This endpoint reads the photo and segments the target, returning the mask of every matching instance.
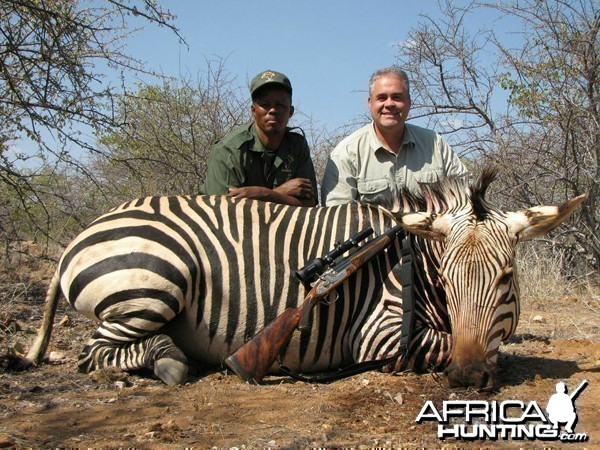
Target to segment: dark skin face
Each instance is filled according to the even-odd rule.
[[[259,136],[265,148],[274,150],[278,148],[283,138],[288,123],[294,112],[291,96],[285,89],[278,87],[271,87],[267,86],[259,92],[253,101],[251,111],[255,121]]]

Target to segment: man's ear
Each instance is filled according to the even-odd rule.
[[[253,118],[256,119],[255,111],[255,107],[254,102],[252,102],[251,107],[251,113]]]
[[[291,105],[290,108],[290,112],[289,117],[292,117],[295,111],[295,109],[293,105]]]

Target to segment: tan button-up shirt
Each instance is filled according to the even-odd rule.
[[[434,131],[406,123],[402,146],[397,155],[385,148],[376,133],[372,122],[342,140],[331,153],[324,175],[321,188],[322,205],[331,206],[356,201],[379,204],[390,207],[405,187],[416,194],[419,192],[419,183],[433,183],[448,177],[466,176],[468,172],[457,156],[439,134]]]

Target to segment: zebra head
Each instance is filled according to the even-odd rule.
[[[500,343],[514,333],[519,319],[519,291],[515,263],[515,247],[518,242],[540,236],[552,230],[569,217],[587,195],[581,195],[559,206],[539,206],[516,212],[502,212],[484,200],[488,185],[497,177],[494,169],[484,169],[476,182],[470,186],[455,180],[432,186],[423,186],[422,191],[426,212],[394,214],[405,229],[420,237],[444,242],[445,249],[441,258],[438,275],[446,295],[447,307],[452,330],[450,363],[444,372],[449,387],[470,386],[481,388],[491,388],[494,383]]]

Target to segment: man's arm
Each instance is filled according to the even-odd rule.
[[[208,162],[205,181],[203,189],[203,193],[207,195],[226,195],[229,188],[240,186],[243,182],[241,173],[238,167],[235,167],[234,161],[231,149],[218,143],[212,147]]]
[[[293,197],[298,201],[301,206],[316,206],[317,202],[317,194],[314,179],[304,178],[293,178],[274,189],[277,193]]]
[[[340,151],[336,148],[331,154],[326,166],[321,186],[321,204],[324,206],[333,206],[352,202],[358,198],[357,181],[354,175],[354,166],[347,155]]]
[[[462,177],[466,177],[470,174],[467,169],[461,161],[457,154],[453,151],[449,144],[443,139],[440,136],[441,146],[441,150],[445,166],[444,168],[445,174],[448,178]]]
[[[315,196],[310,180],[295,178],[272,190],[268,188],[259,186],[254,186],[234,188],[229,188],[228,194],[234,198],[247,198],[295,206],[316,206]]]

